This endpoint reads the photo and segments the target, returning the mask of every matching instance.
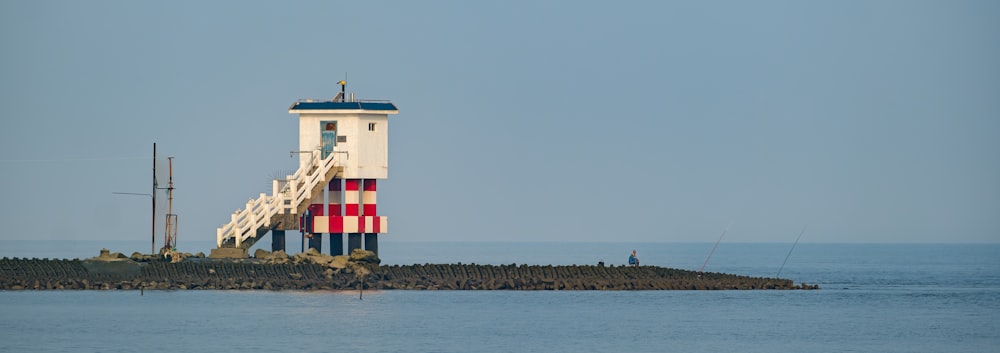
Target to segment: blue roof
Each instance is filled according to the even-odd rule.
[[[315,101],[311,102],[307,101],[297,101],[288,110],[366,110],[389,111],[398,111],[397,107],[393,104],[389,102],[369,102],[359,101],[351,102],[329,101]]]

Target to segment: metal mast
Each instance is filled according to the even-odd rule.
[[[169,181],[167,189],[166,187],[168,198],[168,212],[166,216],[165,234],[164,241],[164,248],[161,252],[166,253],[172,251],[174,247],[176,247],[177,221],[177,215],[172,213],[172,193],[174,189],[172,182],[172,159],[175,157],[168,157],[169,167]]]
[[[156,176],[156,144],[154,141],[153,146],[153,183],[151,196],[152,202],[152,207],[151,240],[151,255],[156,255],[155,246],[155,223],[156,195],[158,187]]]

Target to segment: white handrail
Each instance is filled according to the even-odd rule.
[[[336,157],[339,153],[332,153],[326,158],[321,160],[319,151],[313,151],[312,156],[307,163],[299,168],[294,175],[288,176],[285,185],[279,188],[279,183],[276,179],[272,184],[272,195],[261,193],[258,198],[249,200],[243,209],[236,210],[231,217],[230,222],[217,229],[217,246],[221,247],[227,239],[234,238],[237,247],[241,247],[243,242],[256,236],[257,229],[270,226],[272,217],[279,214],[296,214],[298,207],[301,203],[310,201],[312,197],[312,190],[321,182],[326,182],[325,177],[328,171],[336,165]]]

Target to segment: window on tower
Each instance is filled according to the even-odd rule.
[[[376,131],[376,123],[369,123],[368,126],[368,130],[371,131]]]

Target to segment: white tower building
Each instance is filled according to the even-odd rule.
[[[378,235],[388,232],[387,217],[377,214],[377,180],[388,178],[388,149],[389,115],[399,114],[396,106],[388,101],[360,100],[346,99],[341,80],[342,92],[330,100],[303,99],[290,105],[288,112],[299,116],[299,167],[295,174],[274,182],[271,195],[262,194],[256,199],[251,199],[245,207],[234,212],[230,221],[217,230],[217,248],[212,250],[212,257],[247,257],[249,248],[268,233],[272,235],[272,250],[285,250],[285,230],[300,230],[304,236],[303,249],[307,238],[310,247],[322,252],[322,239],[324,234],[330,234],[330,255],[344,255],[344,234],[347,234],[347,253],[360,247],[378,253]]]
[[[301,100],[294,103],[289,109],[289,113],[299,115],[299,151],[320,151],[320,159],[332,156],[337,166],[342,167],[342,171],[328,180],[326,203],[322,194],[315,194],[308,207],[312,222],[313,241],[309,245],[319,250],[321,243],[319,234],[330,234],[330,251],[332,255],[342,254],[343,233],[348,233],[348,255],[352,249],[362,248],[362,234],[365,249],[377,252],[378,234],[388,232],[387,217],[377,214],[377,180],[388,178],[388,146],[389,116],[399,113],[397,107],[388,101],[361,101],[337,99],[331,101]],[[310,154],[300,154],[300,168],[307,166],[311,158]]]

